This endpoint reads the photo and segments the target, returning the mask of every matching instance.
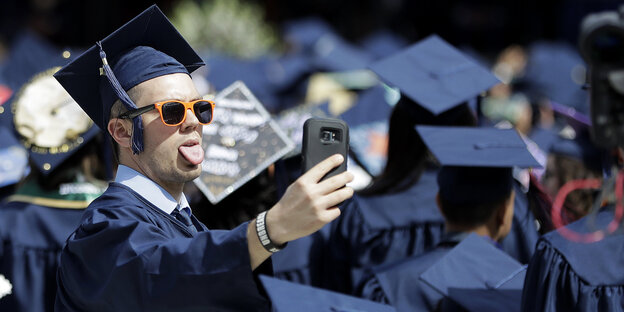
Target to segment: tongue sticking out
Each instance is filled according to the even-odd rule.
[[[201,146],[202,145],[197,144],[196,145],[188,146],[180,146],[179,149],[180,154],[189,162],[194,165],[198,165],[201,164],[204,158],[204,151]]]

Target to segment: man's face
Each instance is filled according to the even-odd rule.
[[[161,120],[158,110],[154,109],[142,115],[144,146],[144,151],[136,155],[130,155],[144,174],[157,183],[166,188],[170,185],[175,185],[191,181],[199,176],[201,172],[201,160],[203,160],[203,149],[201,151],[202,127],[192,112],[188,109],[185,121],[179,126],[167,126]],[[133,100],[138,107],[142,107],[166,100],[192,101],[201,98],[188,74],[179,73],[161,76],[144,82],[134,87],[139,89],[132,93],[138,95]]]

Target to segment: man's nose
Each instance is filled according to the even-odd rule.
[[[190,127],[194,128],[199,126],[200,125],[199,121],[191,109],[190,108],[186,110],[186,116],[185,120],[182,124],[181,126],[184,128],[188,128]]]

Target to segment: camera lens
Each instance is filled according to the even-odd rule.
[[[327,142],[332,142],[333,140],[333,133],[331,131],[325,130],[321,132],[323,133],[322,134],[321,137],[322,141]]]

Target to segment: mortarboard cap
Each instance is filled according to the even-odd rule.
[[[10,127],[12,122],[13,115],[10,106],[11,100],[5,96],[14,96],[17,91],[35,75],[50,69],[55,66],[61,66],[67,63],[71,57],[77,56],[77,52],[70,49],[61,50],[49,43],[32,31],[22,31],[17,36],[12,43],[7,59],[4,64],[0,69],[0,83],[7,87],[0,86],[0,105],[0,123]]]
[[[398,35],[388,30],[381,30],[374,33],[367,37],[360,43],[363,48],[370,53],[376,58],[379,59],[395,53],[406,47],[408,43],[405,39]]]
[[[99,130],[57,81],[51,75],[57,71],[79,54],[77,50],[67,49],[62,50],[46,42],[31,32],[23,32],[15,42],[10,55],[11,62],[4,70],[3,76],[8,79],[8,84],[15,86],[16,93],[3,105],[0,114],[0,122],[9,128],[14,129],[15,138],[19,139],[26,148],[34,167],[45,176],[46,176],[95,137]]]
[[[260,279],[271,300],[274,311],[299,311],[303,312],[307,311],[346,312],[373,311],[397,311],[391,306],[334,292],[309,286],[297,284],[261,275]]]
[[[387,58],[375,62],[369,66],[384,82],[400,89],[400,92],[435,115],[442,113],[475,97],[500,82],[490,71],[484,68],[436,35],[432,35]]]
[[[459,205],[485,203],[502,199],[511,191],[513,179],[512,174],[512,167],[541,167],[528,150],[520,135],[513,129],[421,126],[417,126],[416,128],[424,142],[443,167],[442,167],[438,175],[439,194],[445,201]]]
[[[313,48],[314,44],[322,37],[327,34],[334,34],[332,27],[322,19],[315,17],[309,17],[311,18],[300,19],[287,22],[284,26],[284,40],[294,46],[295,50],[303,52],[307,51]]]
[[[538,96],[547,98],[573,108],[585,114],[589,114],[589,93],[582,88],[586,77],[586,68],[585,63],[574,47],[566,43],[548,42],[539,42],[532,45],[529,49],[529,54],[526,72],[524,79],[526,80],[531,93]]]
[[[10,101],[12,116],[12,125],[23,144],[27,149],[33,165],[45,176],[52,172],[66,160],[89,142],[101,131],[63,88],[52,76],[60,67],[63,63],[50,61],[45,63],[52,68],[35,75],[24,85],[20,89]]]
[[[50,68],[51,62],[55,66],[67,63],[67,59],[74,54],[71,50],[62,51],[48,42],[32,31],[22,31],[17,36],[12,43],[5,64],[0,71],[0,75],[8,87],[13,90],[17,90],[34,75]]]
[[[473,233],[469,235],[437,262],[424,272],[419,278],[448,298],[469,311],[519,311],[526,267],[522,265],[510,256],[495,246],[485,238]]]
[[[313,63],[319,70],[324,71],[339,72],[365,69],[373,61],[373,56],[366,51],[357,47],[347,42],[338,36],[333,34],[327,34],[318,39],[314,47],[314,56]]]
[[[111,107],[115,100],[120,99],[127,109],[137,108],[125,91],[144,81],[164,75],[175,73],[189,73],[204,65],[203,61],[180,34],[156,5],[153,5],[95,45],[56,73],[55,77],[98,126],[102,129],[106,129]],[[137,116],[134,120],[133,143],[133,151],[138,154],[142,149],[142,129],[141,118]]]

